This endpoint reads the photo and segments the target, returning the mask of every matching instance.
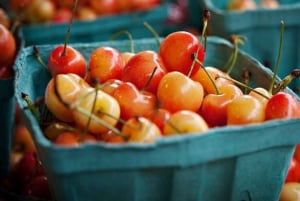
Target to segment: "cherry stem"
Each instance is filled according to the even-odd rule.
[[[210,18],[210,12],[206,9],[204,9],[203,14],[203,27],[201,36],[199,40],[199,44],[196,52],[195,55],[192,56],[197,58],[200,50],[202,46],[203,42],[203,37],[204,39],[204,53],[206,50],[206,33],[208,21]],[[193,71],[195,63],[197,62],[195,61],[197,60],[193,59],[191,66],[187,75],[189,77],[190,77]]]
[[[141,92],[145,91],[145,90],[149,85],[155,74],[155,73],[157,70],[157,68],[158,70],[157,65],[152,72],[149,78],[142,89],[140,90]]]
[[[217,95],[220,95],[221,94],[215,82],[215,81],[203,65],[195,56],[195,55],[191,57],[194,57],[195,62],[199,64],[204,71],[206,75],[207,75],[214,87]]]
[[[239,46],[240,44],[244,44],[243,37],[244,36],[236,35],[231,35],[231,37],[230,38],[233,43],[234,47],[234,49],[233,53],[230,58],[226,64],[225,68],[228,70],[226,72],[229,76],[232,71],[236,62],[238,54]]]
[[[78,129],[71,126],[72,125],[57,123],[59,122],[55,122],[51,124],[52,127],[59,130],[64,131],[70,131],[78,133],[81,133],[82,131]]]
[[[144,23],[144,27],[145,25],[147,29],[153,34],[155,39],[156,39],[158,45],[160,45],[161,41],[160,40],[160,36],[159,35],[154,29],[148,22],[144,22],[143,25]]]
[[[39,52],[38,48],[35,46],[33,46],[33,52],[35,57],[42,66],[43,67],[48,71],[49,70],[48,67],[42,59]]]
[[[125,30],[121,30],[123,31],[120,31],[116,33],[111,36],[110,40],[115,40],[115,38],[116,38],[122,34],[126,34],[130,42],[130,49],[131,53],[134,53],[135,52],[133,38],[129,31]]]
[[[66,50],[69,39],[70,34],[71,30],[72,22],[73,22],[74,14],[77,8],[77,6],[78,0],[75,0],[75,3],[74,3],[71,17],[70,22],[69,21],[67,32],[65,37],[64,48],[62,53],[61,56],[66,56]]]
[[[299,78],[300,76],[300,69],[294,69],[293,71],[277,84],[277,85],[275,84],[273,91],[273,93],[278,93],[276,92],[281,91],[285,89],[295,78]],[[274,91],[275,90],[277,91]]]
[[[92,107],[90,113],[91,115],[95,109],[97,97],[98,96],[99,84],[96,84],[95,90],[95,94],[94,99],[92,105]],[[86,125],[83,131],[83,132],[85,135],[88,131],[88,129],[91,123],[91,119],[92,121],[90,114]],[[82,135],[80,135],[80,140],[82,139]]]
[[[166,122],[170,127],[176,131],[176,133],[180,134],[183,133],[183,132],[174,125],[171,121],[167,120]]]
[[[281,57],[283,41],[284,31],[284,23],[285,22],[281,21],[280,36],[280,40],[278,52],[277,58],[274,70],[273,72],[274,72],[271,82],[269,89],[269,91],[272,95],[273,94],[273,90],[276,77],[278,73],[279,68],[279,64]]]
[[[242,87],[247,88],[247,89],[256,93],[267,99],[268,99],[270,98],[260,92],[249,86],[244,84],[244,83],[238,81],[229,77],[223,76],[218,74],[217,73],[216,78],[221,78],[229,80]]]
[[[21,95],[22,99],[26,102],[27,106],[23,109],[29,109],[33,115],[34,115],[37,120],[39,119],[39,113],[38,109],[34,103],[30,98],[28,94],[22,92]]]
[[[249,82],[250,80],[251,74],[248,70],[244,70],[242,74],[242,76],[244,79],[244,81],[245,85],[249,86]],[[244,92],[245,94],[248,93],[248,89],[246,87]]]

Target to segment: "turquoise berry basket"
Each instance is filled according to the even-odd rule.
[[[103,16],[91,21],[74,21],[72,25],[69,39],[69,43],[75,43],[99,41],[106,41],[111,39],[112,35],[124,30],[125,30],[131,33],[133,38],[150,37],[154,35],[145,27],[144,22],[148,23],[156,30],[158,34],[164,35],[166,30],[166,23],[169,13],[170,3],[162,3],[162,4],[150,10],[144,11],[138,11],[127,13]],[[21,28],[27,46],[31,45],[46,44],[55,44],[64,42],[66,33],[69,25],[66,23],[61,24],[46,24],[24,25]],[[125,34],[117,39],[122,39],[127,38]]]
[[[114,145],[102,143],[93,144],[87,143],[75,148],[65,148],[56,146],[44,136],[39,124],[30,111],[22,109],[22,113],[25,123],[31,132],[37,147],[38,154],[43,164],[55,200],[72,201],[91,201],[98,200],[113,201],[117,200],[128,201],[210,201],[215,200],[248,201],[253,200],[257,201],[278,200],[281,189],[284,183],[290,161],[295,149],[295,145],[300,142],[300,135],[296,131],[300,129],[300,119],[286,120],[276,120],[263,123],[244,126],[231,126],[212,129],[200,135],[183,135],[163,138],[152,144],[122,144]],[[16,68],[15,93],[17,101],[23,109],[26,105],[19,94],[26,93],[33,100],[44,96],[44,91],[50,76],[48,72],[40,66],[33,55],[33,48],[30,46],[23,49],[17,60]],[[253,76],[250,84],[267,88],[272,76],[272,72],[246,53],[239,51],[237,62],[232,74],[234,78],[241,80],[241,71],[245,68],[249,70]],[[233,50],[231,43],[219,37],[208,37],[207,44],[205,65],[216,66],[221,68],[226,62]],[[115,41],[72,45],[88,58],[91,52],[97,47],[107,45],[123,51],[129,51],[129,41]],[[134,41],[137,51],[153,49],[158,50],[158,44],[155,39],[138,39]],[[47,58],[54,45],[41,45],[37,46],[43,59]],[[287,92],[294,94],[292,90],[286,88]]]
[[[245,45],[241,46],[241,48],[262,63],[268,66],[273,70],[276,64],[280,40],[280,24],[282,20],[284,23],[284,29],[282,53],[279,66],[279,76],[282,77],[288,75],[295,68],[299,68],[300,64],[300,33],[300,23],[299,19],[300,15],[300,1],[296,0],[278,0],[280,7],[276,9],[267,9],[259,8],[242,12],[230,11],[227,10],[227,6],[231,0],[199,0],[202,2],[202,6],[208,9],[211,13],[211,18],[208,25],[210,34],[226,38],[233,34],[245,35],[247,39]],[[300,84],[299,80],[297,79],[291,83],[290,88],[295,89],[299,88]]]

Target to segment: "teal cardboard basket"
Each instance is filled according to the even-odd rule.
[[[0,79],[0,131],[0,155],[1,153],[0,162],[0,178],[7,176],[9,171],[10,158],[11,144],[12,134],[14,125],[15,105],[16,102],[14,96],[14,78],[10,78],[12,79]]]
[[[249,201],[255,201],[278,200],[279,195],[287,173],[288,167],[296,145],[300,140],[300,135],[296,131],[300,129],[300,119],[286,120],[277,120],[246,126],[233,126],[214,128],[201,135],[184,135],[162,138],[152,144],[122,144],[114,145],[102,143],[88,143],[76,148],[65,148],[56,146],[44,136],[36,119],[29,110],[21,110],[25,123],[32,134],[37,147],[38,154],[43,164],[54,199],[61,201],[92,201],[96,200],[111,201],[210,201],[214,200]],[[32,100],[44,96],[44,90],[50,78],[49,73],[34,59],[32,47],[26,47],[19,56],[15,68],[17,74],[15,82],[15,93],[17,101],[22,108],[26,105],[20,96],[22,92],[28,94]],[[246,53],[240,51],[232,76],[237,79],[241,79],[241,69],[247,68],[253,76],[252,86],[267,87],[272,76],[272,72]],[[220,66],[225,64],[233,49],[232,44],[221,38],[209,36],[207,45],[205,65]],[[107,45],[114,47],[122,51],[129,51],[129,41],[115,41],[86,44],[73,44],[73,47],[78,49],[87,57],[96,47]],[[158,45],[155,39],[139,39],[135,41],[136,51],[145,50],[158,50]],[[37,45],[43,59],[46,59],[54,45]],[[293,93],[290,89],[286,91]]]
[[[238,34],[246,36],[247,39],[245,45],[241,46],[241,48],[262,63],[269,65],[271,69],[274,69],[278,53],[280,37],[280,24],[283,19],[285,28],[284,33],[283,46],[279,70],[278,74],[282,77],[287,75],[295,68],[299,68],[300,64],[300,33],[300,23],[299,19],[300,15],[300,2],[297,0],[277,0],[282,5],[277,9],[267,9],[259,8],[255,10],[250,10],[242,12],[230,11],[226,10],[229,0],[200,0],[203,6],[211,12],[211,18],[208,25],[210,34],[227,38],[232,34]],[[300,86],[300,80],[294,80],[289,87],[294,89]]]
[[[93,21],[74,21],[72,25],[69,40],[70,43],[74,43],[98,41],[109,41],[113,34],[125,30],[131,33],[134,39],[145,37],[151,37],[154,35],[142,23],[147,22],[155,29],[158,34],[164,35],[166,30],[166,26],[164,26],[169,14],[170,3],[162,3],[162,4],[150,10],[144,11],[139,11],[115,15],[102,16]],[[68,28],[68,23],[58,24],[51,24],[46,24],[24,25],[21,28],[27,46],[31,45],[46,44],[55,44],[64,42],[66,33]],[[126,34],[116,39],[127,39]]]

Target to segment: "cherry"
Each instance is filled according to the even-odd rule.
[[[146,91],[139,91],[138,89],[133,83],[129,82],[123,82],[115,89],[112,95],[118,102],[120,106],[121,110],[121,119],[126,120],[130,119],[130,118],[138,116],[142,117],[146,115],[150,112],[155,109],[156,103],[157,100],[155,95],[153,93]]]
[[[92,143],[97,141],[96,137],[94,135],[86,133],[82,133],[70,131],[65,131],[61,133],[54,139],[54,143],[59,146],[70,147],[75,147],[85,142],[92,142]]]
[[[15,165],[14,169],[12,170],[14,179],[19,185],[20,183],[20,187],[24,186],[31,181],[34,177],[44,175],[44,171],[41,163],[37,156],[36,151],[30,151],[28,152],[24,152],[23,156],[22,157]]]
[[[48,180],[46,176],[44,175],[40,175],[42,176],[38,176],[34,177],[27,185],[26,184],[22,191],[22,194],[25,195],[43,199],[50,200],[52,199],[52,195],[50,191]]]
[[[132,8],[134,10],[148,10],[158,5],[159,5],[160,1],[161,0],[131,0]]]
[[[231,0],[228,5],[228,9],[231,10],[241,11],[250,10],[256,9],[257,5],[256,7],[256,2],[253,0]]]
[[[105,46],[101,47],[99,47],[94,50],[91,54],[89,60],[89,69],[88,82],[91,83],[91,79],[98,79],[100,83],[106,82],[107,80],[112,79],[120,79],[122,74],[125,63],[121,54],[117,49],[111,47]]]
[[[280,119],[293,118],[299,118],[300,116],[299,108],[299,103],[295,96],[290,94],[286,92],[279,92],[275,94],[268,100],[265,111],[266,115],[266,120]]]
[[[79,51],[72,47],[67,44],[68,42],[74,15],[76,10],[78,0],[75,0],[72,14],[66,34],[64,45],[58,45],[51,51],[49,56],[48,59],[48,67],[50,72],[52,76],[57,76],[55,75],[59,74],[73,73],[85,78],[87,71],[87,65],[84,57]]]
[[[159,49],[159,53],[164,63],[167,70],[170,71],[177,71],[181,72],[186,75],[190,72],[192,65],[193,66],[191,76],[200,68],[199,64],[193,65],[193,60],[191,56],[199,51],[197,57],[200,62],[204,62],[204,54],[205,56],[204,48],[199,42],[198,38],[190,32],[184,31],[176,31],[167,35],[161,42]]]
[[[197,134],[201,134],[209,129],[207,122],[203,119],[204,118],[195,112],[187,110],[181,110],[172,114],[166,123],[163,131],[164,135],[168,135],[189,134],[193,133]]]
[[[135,54],[136,55],[132,56],[125,66],[123,71],[121,80],[132,83],[140,90],[144,89],[145,90],[150,92],[154,94],[156,94],[157,88],[159,83],[162,78],[167,72],[167,71],[161,58],[156,52],[150,50],[146,50]],[[147,83],[150,79],[150,82],[147,84]],[[147,85],[145,88],[146,83]]]
[[[240,125],[256,123],[260,123],[264,121],[265,119],[265,111],[263,106],[262,103],[252,96],[243,94],[245,95],[239,96],[237,97],[230,102],[227,107],[227,125]]]
[[[194,81],[182,73],[177,71],[173,71],[167,73],[161,80],[158,86],[157,93],[157,98],[161,107],[168,110],[173,113],[180,110],[190,110],[195,112],[199,110],[201,106],[204,94],[203,86],[198,82]]]
[[[121,109],[119,104],[116,99],[106,93],[96,88],[89,87],[91,88],[82,88],[78,94],[76,101],[72,103],[71,108],[73,112],[73,116],[75,124],[79,129],[83,129],[88,132],[95,134],[99,134],[107,131],[114,128],[118,122],[120,115]]]
[[[4,65],[6,66],[0,66],[0,79],[5,79],[10,78],[14,76],[14,73],[12,67],[8,66]]]
[[[8,13],[4,9],[0,7],[0,24],[4,25],[7,29],[9,29],[11,25],[11,21],[9,15],[8,17]]]
[[[289,183],[284,183],[281,190],[279,200],[282,201],[295,201],[300,199],[300,182],[287,182]]]
[[[87,6],[82,6],[78,7],[78,9],[76,13],[76,17],[78,20],[89,21],[97,19],[97,15],[95,11],[91,8]]]
[[[151,111],[150,110],[148,114],[146,114],[146,118],[147,118],[157,125],[160,129],[162,133],[165,126],[171,115],[171,112],[166,109],[162,108],[158,108]]]
[[[162,136],[160,129],[153,122],[146,118],[142,117],[134,117],[129,119],[128,119],[124,125],[123,126],[121,131],[126,137],[127,135],[127,142],[147,143],[151,143],[155,141],[158,138]]]
[[[118,11],[118,7],[117,0],[100,0],[102,1],[96,0],[89,0],[89,3],[94,10],[95,10],[98,15],[104,15],[116,13]]]
[[[57,45],[51,52],[49,56],[48,61],[49,70],[52,76],[56,76],[58,74],[62,74],[73,73],[78,75],[82,77],[85,77],[87,71],[87,67],[85,59],[81,53],[77,50],[74,48],[70,46],[65,47],[65,45]]]
[[[72,11],[70,9],[64,8],[61,8],[57,9],[54,15],[50,21],[50,22],[59,24],[62,23],[66,23],[70,22],[70,21],[72,17]]]
[[[191,79],[198,82],[202,85],[205,92],[209,94],[214,93],[212,94],[217,94],[216,87],[217,87],[228,84],[232,84],[233,82],[227,79],[223,78],[224,77],[230,77],[227,73],[215,67],[210,66],[206,66],[205,69],[201,68],[195,73],[191,76]],[[208,72],[209,76],[207,74]]]
[[[83,88],[90,87],[90,86],[83,78],[76,74],[69,73],[67,74],[59,74],[52,78],[48,83],[45,90],[45,103],[47,107],[56,118],[62,121],[67,122],[73,122],[73,115],[71,110],[68,105],[75,101],[77,93]]]
[[[300,164],[295,157],[292,157],[292,158],[290,162],[286,177],[285,182],[285,183],[294,182],[299,182],[300,180]]]
[[[0,66],[4,66],[11,67],[11,69],[16,55],[17,48],[15,39],[13,33],[7,28],[2,24],[0,24],[0,47],[2,54],[1,52],[0,62]],[[2,68],[4,67],[0,67]]]
[[[223,85],[219,87],[220,94],[208,94],[204,97],[202,105],[200,111],[200,113],[206,121],[210,127],[223,126],[227,125],[227,108],[229,103],[237,97],[242,96],[243,94],[240,88],[239,89],[236,85],[230,84],[226,84],[228,85]]]

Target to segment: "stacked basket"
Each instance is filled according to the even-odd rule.
[[[300,22],[298,19],[300,12],[300,3],[296,0],[279,0],[280,7],[274,9],[258,8],[253,10],[239,11],[229,11],[227,8],[231,0],[200,0],[202,6],[208,9],[211,13],[211,18],[209,25],[210,34],[227,38],[232,34],[237,34],[246,36],[247,39],[246,44],[240,47],[262,63],[266,64],[273,69],[276,63],[279,48],[280,38],[280,24],[282,20],[285,25],[283,46],[280,64],[280,68],[278,74],[282,77],[287,75],[295,68],[299,68],[300,64],[299,47],[300,47],[299,38]],[[299,80],[294,80],[290,86],[293,89],[299,86]]]

